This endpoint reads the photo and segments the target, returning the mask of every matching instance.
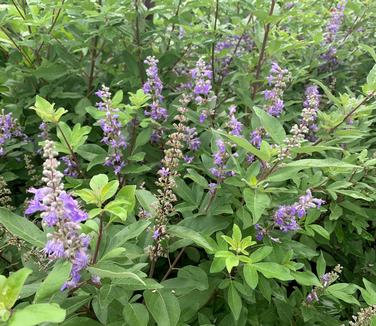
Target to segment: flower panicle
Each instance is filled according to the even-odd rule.
[[[151,260],[154,261],[159,257],[166,255],[166,248],[165,244],[169,237],[166,226],[168,223],[168,217],[174,210],[174,204],[177,200],[177,198],[173,191],[176,185],[175,178],[179,176],[178,168],[181,160],[184,159],[183,148],[188,135],[196,137],[196,132],[189,129],[186,125],[187,119],[186,114],[187,110],[187,106],[190,101],[188,96],[183,95],[183,96],[180,100],[180,106],[178,109],[178,113],[175,119],[178,122],[173,124],[174,130],[168,137],[164,151],[164,155],[161,161],[161,167],[158,171],[159,176],[156,184],[158,187],[158,205],[156,209],[156,214],[154,226],[152,230],[152,236],[154,243],[149,248],[149,255]]]
[[[314,208],[318,209],[325,203],[322,199],[314,198],[309,188],[306,192],[306,194],[301,196],[298,201],[291,205],[283,205],[278,208],[274,215],[274,222],[277,227],[283,232],[296,231],[300,228],[297,219],[305,217],[309,209]]]
[[[27,136],[22,132],[21,127],[17,119],[13,117],[12,113],[8,113],[6,114],[2,109],[0,116],[0,157],[4,155],[5,153],[5,147],[6,143],[14,138],[19,138],[25,140],[27,140]]]
[[[147,80],[143,86],[143,90],[145,94],[149,94],[152,98],[152,102],[148,110],[144,112],[146,116],[150,116],[151,119],[155,121],[164,121],[168,118],[168,113],[166,108],[162,107],[163,96],[162,94],[163,88],[163,84],[159,76],[158,67],[158,60],[153,56],[148,56],[144,62],[148,67],[146,70]]]
[[[43,156],[45,160],[43,164],[43,176],[42,180],[46,186],[38,189],[32,188],[28,191],[34,194],[34,198],[30,200],[26,209],[25,214],[33,214],[37,212],[41,212],[42,222],[48,226],[54,228],[53,232],[48,234],[48,240],[43,250],[50,260],[65,259],[71,261],[72,264],[71,277],[62,288],[71,288],[76,287],[80,279],[80,271],[87,267],[89,260],[88,248],[89,242],[89,237],[80,233],[80,222],[84,221],[88,218],[88,214],[82,210],[76,200],[64,190],[64,186],[62,182],[63,175],[58,169],[60,163],[56,158],[57,154],[52,141],[46,140],[43,150]]]
[[[284,91],[288,82],[290,78],[290,74],[287,69],[283,69],[279,66],[277,62],[272,62],[271,70],[270,71],[270,75],[267,77],[268,85],[272,88],[264,91],[264,98],[270,103],[266,107],[266,111],[272,116],[278,117],[282,114],[284,107],[284,103],[283,99]]]
[[[332,271],[321,276],[320,279],[321,286],[319,287],[314,287],[307,296],[306,299],[306,303],[311,305],[314,301],[319,302],[319,298],[322,293],[332,284],[339,278],[341,273],[343,269],[341,265],[337,264]]]
[[[123,150],[125,150],[127,146],[126,139],[122,131],[123,126],[120,120],[119,113],[119,109],[113,107],[111,99],[111,94],[108,87],[102,84],[102,88],[95,93],[100,98],[100,102],[96,103],[98,110],[105,112],[105,117],[100,120],[100,125],[103,131],[103,137],[101,142],[109,146],[110,151],[109,155],[106,159],[104,164],[114,169],[115,174],[119,174],[125,165],[125,161],[123,155]],[[71,168],[73,168],[74,162],[69,162],[65,159],[64,161],[67,165],[66,174],[71,173]]]

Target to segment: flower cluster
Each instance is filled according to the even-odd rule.
[[[198,134],[196,128],[194,127],[186,127],[185,130],[185,141],[189,150],[196,151],[200,148],[201,142],[199,138],[198,139]]]
[[[187,121],[186,114],[187,110],[187,106],[190,100],[188,96],[183,96],[180,100],[181,105],[178,109],[178,115],[174,118],[179,122],[173,124],[175,131],[169,135],[164,152],[164,156],[161,162],[161,167],[158,172],[159,177],[156,185],[159,187],[158,192],[158,206],[156,210],[156,214],[152,237],[155,243],[149,248],[149,255],[151,260],[154,261],[159,257],[166,255],[166,250],[165,243],[169,237],[166,228],[168,216],[174,211],[173,203],[177,201],[177,198],[173,191],[176,184],[174,179],[179,175],[178,171],[179,163],[183,157],[183,141],[186,141],[187,128],[185,124]]]
[[[161,102],[163,101],[162,91],[163,89],[163,85],[159,77],[158,72],[158,67],[157,65],[159,61],[153,56],[148,56],[144,62],[149,67],[146,69],[147,79],[143,86],[143,90],[145,94],[149,94],[151,96],[152,100],[149,111],[145,110],[145,115],[156,121],[163,121],[167,119],[168,114],[166,109],[161,106]]]
[[[325,290],[327,288],[333,283],[337,280],[342,272],[342,268],[338,263],[332,271],[321,276],[320,281],[320,282],[322,286],[320,287],[314,287],[311,291],[307,296],[305,301],[309,304],[313,303],[315,301],[319,302],[319,297]]]
[[[210,96],[212,88],[211,80],[212,76],[212,71],[207,67],[202,57],[197,62],[195,68],[191,69],[190,73],[191,73],[193,92],[193,96],[195,100],[196,104],[201,105],[206,103],[212,99],[214,95]],[[203,109],[200,113],[199,120],[200,123],[204,123],[208,117],[213,113]]]
[[[278,156],[279,160],[283,160],[284,158],[289,157],[292,149],[300,146],[304,139],[307,139],[315,142],[316,138],[315,134],[318,129],[316,123],[319,105],[320,103],[320,95],[318,91],[318,87],[314,85],[306,87],[305,96],[306,96],[303,105],[302,116],[298,124],[293,125],[290,131],[291,137],[285,139],[285,147],[280,149],[280,152]]]
[[[262,138],[265,134],[265,129],[261,127],[254,130],[250,133],[250,141],[252,145],[258,149],[260,149],[262,141]],[[252,163],[253,162],[255,158],[253,154],[248,154],[246,159],[248,163]]]
[[[243,130],[243,125],[236,117],[236,110],[237,112],[236,106],[230,106],[229,111],[229,120],[227,124],[227,125],[230,129],[230,134],[237,136],[241,136],[242,128]]]
[[[226,149],[225,143],[220,139],[219,138],[216,142],[217,147],[217,151],[213,153],[213,156],[214,166],[208,170],[217,178],[217,183],[212,183],[211,188],[214,188],[220,183],[227,177],[236,175],[235,174],[235,172],[231,170],[227,171],[226,163],[228,156]]]
[[[328,49],[321,57],[329,64],[335,64],[337,61],[336,56],[337,50],[334,43],[338,32],[340,28],[344,14],[345,7],[348,0],[340,0],[336,7],[331,10],[331,17],[327,26],[326,27],[326,31],[324,37],[324,44],[330,47]]]
[[[63,172],[65,176],[73,177],[74,178],[78,177],[78,168],[77,163],[71,158],[72,157],[68,155],[66,156],[61,157],[61,159],[64,163],[66,166],[66,167]]]
[[[270,74],[267,79],[268,81],[268,85],[272,87],[272,89],[264,91],[264,98],[271,103],[266,107],[266,111],[271,115],[276,117],[280,116],[284,108],[283,96],[287,81],[290,79],[290,75],[287,69],[283,69],[275,62],[273,62],[271,67]]]
[[[26,140],[26,135],[22,132],[19,124],[17,120],[18,119],[13,118],[12,113],[5,114],[4,110],[3,109],[0,115],[0,156],[3,156],[5,153],[5,143],[15,137],[20,138]]]
[[[274,215],[274,223],[281,231],[286,232],[291,231],[295,231],[299,229],[299,225],[296,218],[302,219],[307,213],[308,209],[313,208],[320,209],[321,205],[325,203],[322,199],[318,199],[313,197],[311,191],[308,189],[305,194],[299,198],[299,201],[291,205],[286,205],[280,206]]]
[[[106,158],[105,165],[113,168],[115,173],[115,174],[119,174],[121,170],[125,165],[123,157],[123,151],[127,146],[126,139],[122,132],[122,125],[120,121],[118,113],[119,109],[113,107],[111,99],[111,93],[109,92],[109,88],[102,84],[102,89],[97,91],[96,94],[101,100],[100,102],[96,104],[99,110],[105,112],[105,117],[100,120],[100,125],[103,131],[104,135],[101,141],[105,144],[109,146],[110,150],[110,155]]]
[[[87,213],[81,210],[76,200],[73,199],[70,194],[64,191],[64,186],[62,182],[63,174],[58,169],[60,162],[56,159],[57,153],[54,148],[54,142],[47,140],[43,148],[45,161],[43,165],[43,176],[42,180],[46,186],[38,189],[32,188],[28,191],[34,194],[34,198],[29,201],[25,214],[32,214],[40,211],[43,223],[50,227],[54,227],[54,232],[48,234],[48,240],[44,250],[46,254],[51,260],[62,259],[66,259],[72,262],[71,279],[65,284],[63,288],[72,288],[76,286],[80,279],[80,271],[86,268],[89,262],[88,248],[89,242],[89,237],[80,233],[80,222],[85,221],[88,217]]]
[[[243,55],[252,51],[255,44],[248,34],[241,35],[243,36],[235,35],[229,35],[223,40],[216,43],[215,48],[216,60],[219,66],[218,70],[220,74],[224,76],[228,74],[230,66],[234,58],[234,56],[239,57]],[[225,53],[225,55],[220,56],[221,52]]]
[[[353,320],[354,321],[349,321],[349,325],[352,326],[370,326],[372,325],[372,321],[376,318],[376,305],[373,305],[366,308],[361,308],[357,315],[356,316],[352,316]]]
[[[9,210],[13,210],[14,208],[12,205],[11,191],[10,190],[6,181],[3,176],[0,176],[0,206],[8,208]]]

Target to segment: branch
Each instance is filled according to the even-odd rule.
[[[261,70],[262,65],[265,53],[267,41],[268,41],[268,37],[270,30],[271,22],[267,23],[265,27],[265,31],[261,49],[260,51],[258,63],[257,64],[255,78],[256,82],[253,87],[252,98],[252,100],[254,100],[257,92],[257,82],[260,76]],[[269,13],[269,17],[273,15],[274,8],[276,3],[276,0],[272,0],[272,1]]]
[[[143,65],[141,53],[141,41],[140,37],[139,20],[139,11],[138,0],[134,0],[135,8],[136,12],[135,29],[135,39],[137,48],[137,52],[138,66],[141,83],[144,84],[145,82],[143,71]]]
[[[186,248],[184,246],[176,257],[172,264],[171,264],[169,268],[163,277],[161,281],[162,282],[167,279],[167,278],[170,274],[184,253],[184,252]]]
[[[215,85],[215,53],[216,37],[217,23],[218,19],[219,7],[219,0],[216,0],[215,17],[214,23],[214,27],[213,31],[214,33],[211,51],[211,58],[212,76],[212,80],[213,88]]]
[[[98,256],[103,233],[103,214],[101,213],[99,217],[100,218],[100,222],[99,227],[98,236],[94,253],[91,263],[91,264],[95,264],[97,261]]]
[[[174,31],[176,26],[175,23],[173,23],[170,36],[168,42],[166,49],[166,51],[167,53],[169,49],[170,47],[170,46],[172,35]],[[173,18],[177,17],[179,13],[180,8],[182,1],[183,0],[179,0],[179,1],[175,14]]]
[[[6,35],[14,45],[20,53],[29,64],[30,66],[35,67],[29,56],[28,56],[16,42],[13,38],[9,33],[9,32],[6,28],[2,27],[0,27],[0,28]]]

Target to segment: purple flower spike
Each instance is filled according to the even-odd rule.
[[[80,228],[80,222],[85,221],[88,217],[87,213],[81,210],[76,200],[71,197],[71,195],[64,191],[64,186],[62,182],[63,175],[58,169],[60,162],[56,159],[57,153],[54,148],[54,142],[46,140],[43,150],[43,156],[45,159],[43,166],[43,180],[47,186],[38,189],[32,188],[28,191],[34,194],[34,197],[28,204],[25,214],[32,214],[40,211],[43,223],[55,229],[47,235],[48,240],[44,249],[44,253],[52,260],[63,259],[69,260],[72,264],[72,269],[70,277],[62,289],[76,287],[80,279],[80,271],[86,268],[89,262],[89,257],[87,252],[90,240],[88,236],[79,232]]]
[[[277,227],[283,232],[294,231],[298,230],[300,228],[296,218],[300,219],[306,216],[308,209],[313,208],[320,209],[321,205],[325,203],[323,200],[319,199],[313,197],[311,191],[308,189],[305,195],[299,196],[299,201],[290,206],[280,206],[274,215],[274,221]]]
[[[147,81],[144,83],[143,88],[144,93],[150,95],[152,99],[152,103],[149,107],[149,110],[145,110],[145,115],[156,121],[163,121],[167,119],[168,113],[166,109],[161,106],[161,102],[163,101],[162,90],[163,90],[163,86],[162,82],[159,77],[158,72],[158,65],[157,67],[159,61],[153,56],[150,56],[143,62],[149,66],[146,70],[147,77]]]
[[[6,142],[7,142],[14,138],[20,138],[26,141],[27,137],[21,130],[21,128],[17,120],[18,119],[13,118],[13,117],[12,113],[5,114],[4,110],[3,109],[0,115],[0,157],[4,155],[5,153],[5,146]]]
[[[286,83],[290,77],[289,73],[287,69],[283,69],[275,62],[273,62],[271,67],[270,74],[267,78],[268,84],[269,86],[274,87],[270,90],[264,90],[264,96],[265,100],[269,101],[271,103],[266,107],[266,111],[272,116],[279,117],[283,111],[284,107],[283,96],[284,90],[286,87]]]
[[[127,146],[126,139],[122,132],[122,125],[120,121],[118,113],[120,109],[113,108],[111,98],[111,93],[109,92],[109,88],[103,85],[101,90],[97,91],[95,95],[100,96],[101,102],[97,103],[97,107],[100,111],[104,111],[106,114],[104,118],[100,120],[100,125],[103,131],[103,137],[101,142],[109,146],[110,150],[109,156],[106,159],[104,164],[114,169],[115,174],[119,174],[121,170],[125,165],[123,155],[123,151]],[[66,172],[69,172],[69,165],[67,163],[68,169]]]

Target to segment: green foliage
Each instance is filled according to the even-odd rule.
[[[376,2],[369,0],[348,0],[342,17],[338,3],[312,0],[303,1],[115,0],[28,1],[14,0],[0,3],[0,103],[4,112],[0,114],[0,325],[143,326],[348,325],[353,315],[370,313],[366,325],[376,325],[372,306],[376,305],[375,238],[376,139],[375,135],[376,57],[374,32],[376,25]],[[39,202],[39,211],[25,215],[26,208],[33,202],[35,189],[57,186],[45,181],[52,176],[42,170],[50,163],[41,153],[45,138],[54,142],[65,186],[57,189],[75,197],[86,218],[75,225],[82,241],[87,242],[89,258],[82,262],[69,232],[69,213],[78,209],[70,202],[61,208],[65,219],[52,226],[46,223],[46,206],[58,200],[47,191]],[[269,99],[276,76],[269,77],[273,61],[288,71],[290,77],[279,84],[276,95],[284,102],[280,116],[268,114],[273,99]],[[320,104],[312,110],[318,117],[307,122],[307,106],[311,105],[304,92],[310,84],[318,87]],[[47,248],[57,229],[65,236],[64,254],[54,257]],[[72,261],[84,264],[75,287],[65,288],[78,268]],[[336,12],[341,21],[335,35],[328,35],[328,24],[338,24],[330,20]],[[159,106],[169,114],[166,119],[156,119],[149,113]],[[207,66],[201,81],[195,68],[200,58]],[[149,55],[158,59],[158,71],[146,65]],[[113,159],[123,165],[117,172],[110,166]],[[99,92],[103,84],[112,92],[105,96]],[[115,137],[124,137],[126,145],[118,145]],[[279,219],[288,224],[284,230]]]

